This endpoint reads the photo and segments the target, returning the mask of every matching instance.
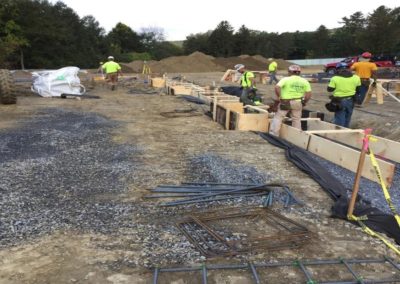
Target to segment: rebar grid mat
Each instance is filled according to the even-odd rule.
[[[194,213],[179,221],[176,224],[179,229],[198,250],[205,256],[212,257],[225,255],[230,256],[260,249],[265,249],[271,251],[285,249],[294,249],[299,248],[311,239],[311,233],[306,227],[267,208],[224,208],[224,210],[219,210],[211,211],[199,214]],[[221,234],[218,229],[212,226],[212,223],[223,221],[224,228],[229,227],[227,219],[249,218],[254,223],[258,220],[262,221],[269,227],[264,227],[275,232],[271,233],[264,230],[258,235],[245,238],[234,238],[228,239]],[[238,235],[238,232],[228,232],[233,236]],[[244,223],[240,225],[244,228]]]
[[[260,263],[256,264],[251,262],[244,264],[235,264],[203,265],[195,267],[160,268],[156,267],[153,274],[153,284],[158,284],[159,277],[160,273],[186,272],[201,271],[201,283],[207,284],[207,274],[209,270],[248,270],[251,274],[253,282],[257,284],[264,283],[272,283],[258,274],[257,268],[272,268],[287,267],[295,269],[303,275],[302,279],[297,279],[295,283],[318,284],[361,284],[384,283],[400,283],[400,278],[390,278],[386,279],[378,278],[371,279],[364,277],[351,266],[357,264],[363,265],[372,264],[381,264],[388,265],[393,269],[391,273],[394,274],[400,271],[400,266],[390,258],[385,256],[381,259],[343,259],[307,260],[298,260],[282,262],[274,262]],[[351,274],[352,279],[344,280],[332,280],[320,282],[315,279],[312,273],[307,267],[310,266],[332,266],[335,265],[343,265],[341,266]]]

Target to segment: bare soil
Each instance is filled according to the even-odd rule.
[[[104,87],[97,87],[89,93],[101,99],[48,99],[31,96],[20,97],[16,106],[0,106],[0,131],[18,128],[28,121],[37,118],[43,109],[51,108],[98,114],[118,123],[110,136],[114,142],[121,145],[129,145],[141,148],[140,157],[132,157],[132,164],[140,159],[141,165],[133,174],[135,178],[128,184],[129,190],[122,194],[105,196],[110,200],[146,208],[149,215],[132,213],[132,221],[151,227],[159,221],[153,216],[161,216],[165,212],[169,219],[177,219],[188,211],[156,207],[157,201],[142,198],[153,188],[160,184],[174,184],[188,180],[187,170],[189,157],[210,153],[256,168],[258,172],[271,176],[271,181],[287,183],[295,195],[305,203],[305,207],[288,210],[274,208],[288,217],[307,226],[315,235],[312,243],[300,249],[274,252],[259,252],[232,259],[210,259],[207,263],[237,263],[243,260],[262,261],[304,258],[378,258],[385,254],[395,258],[394,254],[381,243],[364,234],[360,229],[342,220],[330,218],[331,199],[314,181],[285,159],[284,152],[269,144],[254,133],[226,131],[206,115],[176,118],[165,118],[159,113],[189,108],[188,103],[177,98],[163,95],[130,95],[127,88],[120,88],[113,93]],[[33,239],[0,250],[0,283],[14,284],[37,283],[151,283],[152,273],[148,259],[149,247],[145,247],[144,240],[137,237],[136,227],[124,232],[117,231],[111,234],[87,232],[64,229]],[[398,106],[388,99],[383,106],[371,104],[364,109],[370,113],[355,110],[353,126],[365,127],[375,123],[379,134],[398,140],[399,120]],[[210,273],[209,283],[250,283],[248,272],[223,271]],[[269,283],[299,283],[295,272],[284,269],[277,269],[267,274]],[[314,110],[323,110],[323,103],[328,100],[322,84],[313,84],[314,98],[309,107]],[[199,283],[192,274],[177,274],[163,275],[159,283]],[[186,78],[206,85],[219,80],[223,73],[185,74]],[[393,276],[381,267],[361,267],[360,271],[367,272],[377,277]],[[328,277],[341,278],[340,270],[316,272],[321,280]],[[201,258],[193,263],[179,263],[179,260],[160,262],[162,266],[202,264]],[[272,86],[260,86],[266,98],[272,99]],[[178,235],[161,240],[173,242],[183,237]],[[152,252],[163,259],[163,251]],[[207,204],[202,209],[208,209]]]

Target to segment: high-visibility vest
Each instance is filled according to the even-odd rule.
[[[244,88],[252,87],[252,83],[250,79],[248,78],[254,78],[254,74],[251,72],[248,71],[244,72],[241,78],[241,86]]]

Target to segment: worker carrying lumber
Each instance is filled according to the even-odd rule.
[[[372,62],[370,62],[372,55],[370,52],[364,52],[359,59],[359,61],[355,63],[350,68],[356,72],[354,73],[361,78],[361,83],[362,85],[358,94],[356,98],[355,105],[360,107],[364,101],[367,92],[371,83],[371,77],[373,80],[373,84],[376,85],[376,72],[378,68],[376,64]]]
[[[288,67],[289,78],[288,76],[280,80],[275,87],[276,100],[279,102],[277,111],[273,119],[270,130],[270,134],[277,136],[279,136],[282,121],[290,111],[292,121],[292,126],[298,129],[301,129],[301,122],[302,108],[308,101],[311,97],[311,87],[309,82],[305,79],[299,76],[301,72],[300,66],[296,65],[292,65]]]
[[[277,84],[278,82],[278,80],[276,76],[277,72],[278,66],[277,62],[274,60],[272,60],[268,67],[269,77],[270,75],[269,85],[273,85],[271,84],[275,81]]]
[[[120,65],[116,62],[115,63],[114,58],[113,56],[109,56],[108,58],[108,62],[104,63],[102,66],[103,70],[105,70],[106,76],[106,77],[109,81],[111,85],[111,90],[115,90],[116,85],[118,80],[118,76],[123,76]]]
[[[348,67],[347,63],[338,63],[336,67],[337,73],[336,75],[332,77],[327,88],[327,92],[333,92],[333,96],[331,96],[331,102],[327,103],[326,107],[329,111],[334,112],[334,123],[337,125],[349,128],[351,117],[353,112],[354,104],[354,100],[361,87],[362,84],[359,76],[352,74]]]
[[[240,97],[240,101],[246,105],[260,105],[261,103],[261,99],[257,94],[254,73],[246,70],[245,65],[241,64],[238,64],[234,66],[235,70],[241,74],[240,83],[242,91],[242,93]]]

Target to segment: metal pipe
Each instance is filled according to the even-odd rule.
[[[346,260],[342,260],[342,262],[346,267],[352,275],[357,281],[357,283],[364,284],[365,284],[365,283],[359,275],[351,268],[350,264],[348,264]]]
[[[231,193],[233,193],[245,190],[248,191],[252,190],[261,189],[266,190],[264,189],[270,190],[266,188],[268,186],[266,185],[261,185],[259,186],[250,187],[246,188],[240,188],[232,190],[227,191],[223,191],[216,193],[205,194],[201,197],[193,198],[186,199],[181,202],[183,202],[192,201],[204,198],[217,196],[218,195],[223,195],[221,194],[227,195]]]
[[[202,266],[202,278],[203,284],[207,284],[207,275],[206,266],[204,263]]]
[[[260,284],[260,280],[255,267],[253,264],[254,263],[249,262],[248,265],[251,271],[254,278],[256,284]]]
[[[303,272],[306,277],[308,282],[313,283],[314,283],[313,281],[310,273],[306,268],[301,261],[297,261],[298,267],[300,267],[301,271]]]
[[[232,199],[242,197],[251,197],[264,195],[266,193],[262,192],[264,193],[255,194],[241,195],[234,196],[230,196],[217,198],[208,199],[204,200],[200,200],[186,201],[185,200],[181,201],[169,202],[160,204],[159,206],[167,206],[165,207],[172,206],[183,205],[196,203],[209,202],[217,201],[222,200]]]
[[[153,284],[157,284],[158,283],[159,269],[157,266],[154,271],[153,282]]]

